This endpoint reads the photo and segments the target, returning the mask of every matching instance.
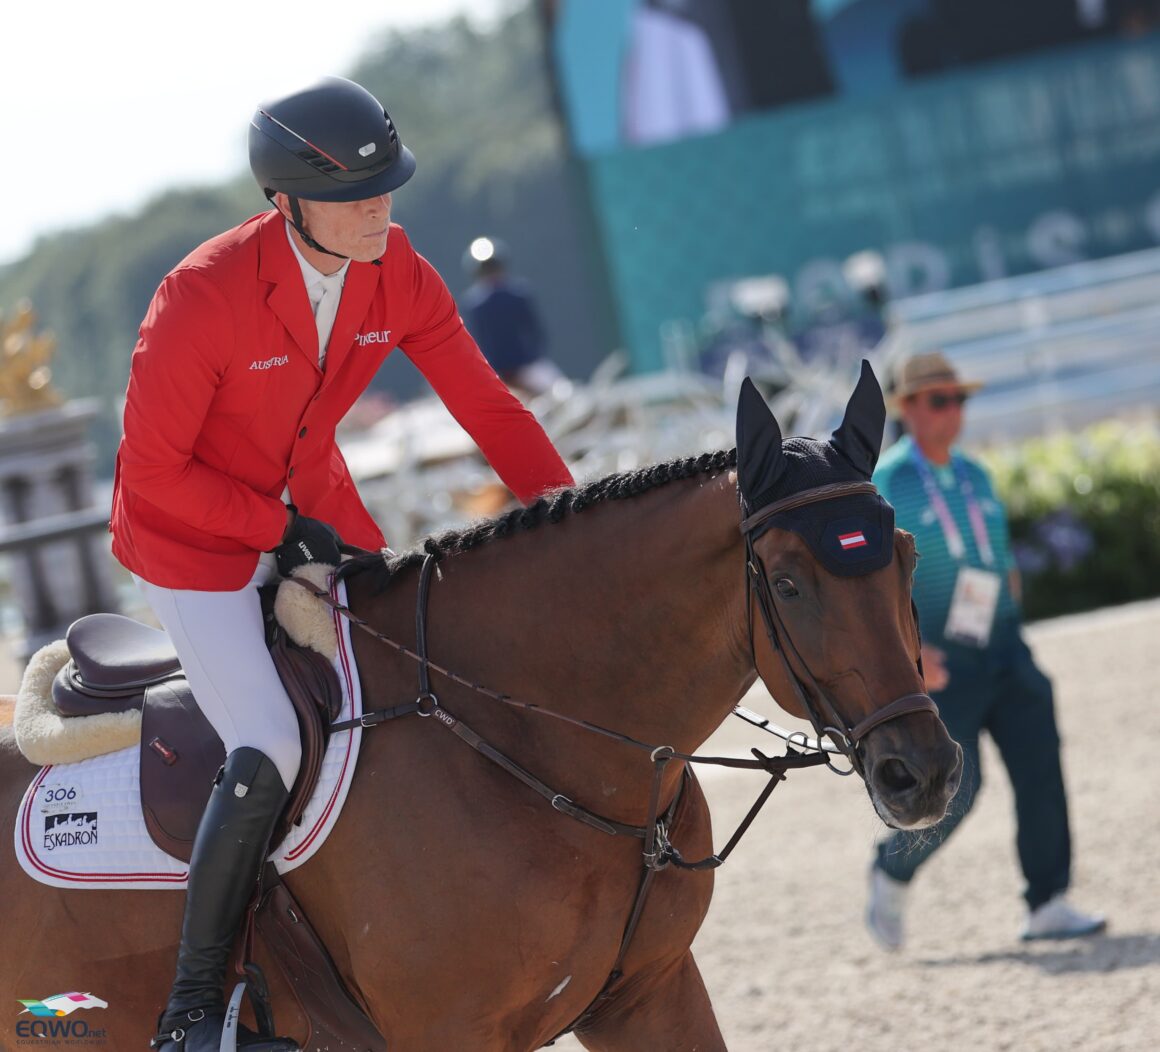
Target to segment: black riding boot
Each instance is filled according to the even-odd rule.
[[[189,872],[186,902],[174,984],[151,1047],[167,1052],[218,1052],[225,1023],[225,1007],[221,993],[228,961],[245,910],[266,857],[273,828],[289,796],[275,765],[260,751],[245,746],[228,755],[220,780],[215,786],[195,838]],[[262,1038],[243,1028],[236,1045],[247,1052],[300,1052],[294,1040]]]

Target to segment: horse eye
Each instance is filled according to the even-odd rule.
[[[784,599],[792,599],[800,594],[793,581],[788,578],[782,577],[775,582],[775,587],[780,597]]]

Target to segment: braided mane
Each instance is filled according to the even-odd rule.
[[[414,548],[398,555],[384,559],[382,553],[368,553],[343,563],[339,576],[370,572],[376,574],[378,589],[385,588],[395,576],[421,563],[429,554],[437,560],[474,549],[490,542],[551,524],[605,501],[630,499],[671,482],[704,474],[718,474],[736,466],[736,449],[677,459],[627,472],[614,473],[574,488],[560,490],[538,500],[529,506],[514,509],[496,518],[484,520],[428,537]]]

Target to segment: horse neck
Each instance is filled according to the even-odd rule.
[[[754,677],[745,620],[744,546],[739,533],[736,489],[731,475],[675,481],[631,499],[596,506],[560,524],[497,543],[469,577],[466,559],[460,595],[500,595],[499,574],[520,583],[501,610],[496,599],[487,624],[469,661],[480,668],[481,682],[502,683],[504,691],[573,718],[587,720],[646,741],[668,744],[687,752],[701,743],[723,719]],[[568,727],[569,737],[594,738]]]
[[[745,619],[744,545],[738,529],[739,513],[735,484],[728,475],[710,479],[689,479],[640,500],[639,514],[621,528],[611,528],[614,553],[606,570],[614,596],[624,597],[601,669],[608,717],[623,725],[626,717],[642,739],[690,751],[700,745],[722,721],[754,678]]]

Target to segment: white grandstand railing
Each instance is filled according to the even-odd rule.
[[[1160,248],[900,301],[891,306],[892,329],[877,358],[880,374],[886,375],[907,354],[936,349],[944,351],[967,378],[982,380],[986,387],[972,403],[964,435],[966,441],[988,441],[1075,426],[1111,415],[1155,411],[1160,404]]]
[[[906,329],[916,336],[929,332],[936,341],[941,339],[942,324],[951,322],[960,339],[1088,315],[1123,310],[1153,302],[1160,277],[1160,247],[1103,259],[1079,262],[1028,274],[897,300],[887,308],[892,327]]]

